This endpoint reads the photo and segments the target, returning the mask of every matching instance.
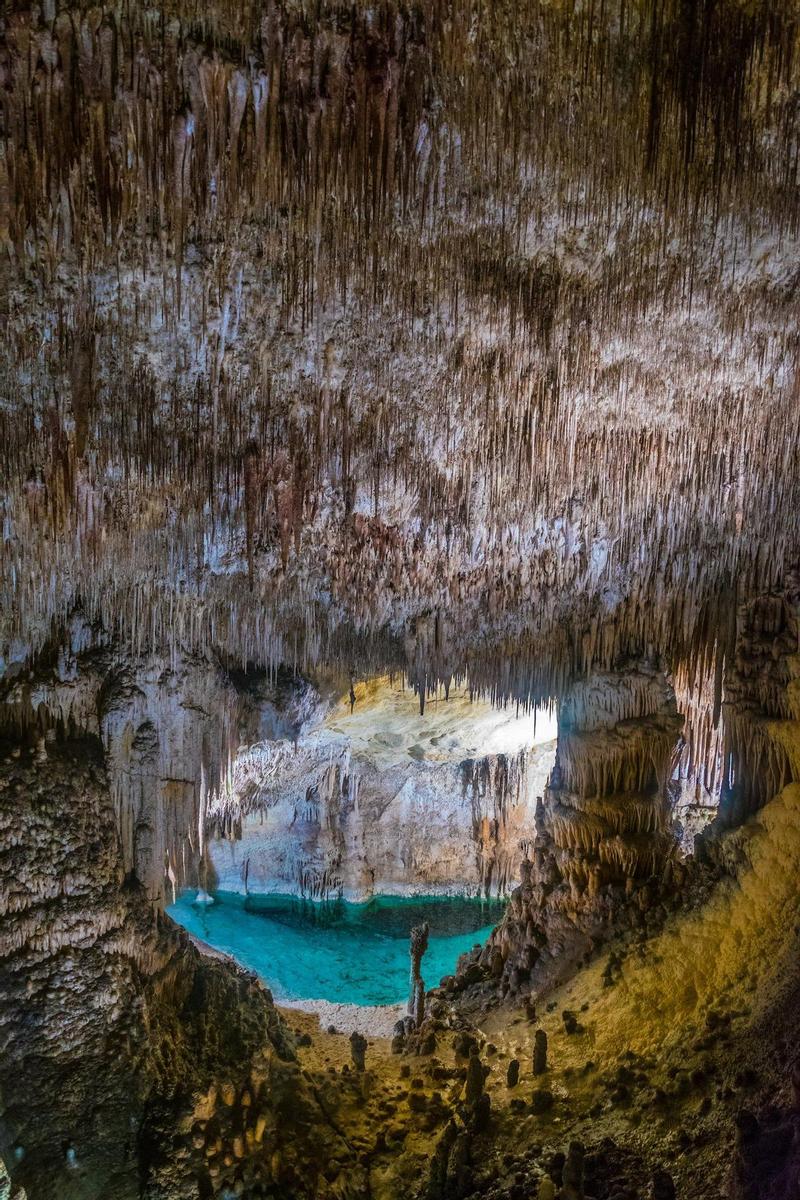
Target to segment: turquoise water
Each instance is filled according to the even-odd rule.
[[[220,951],[226,952],[263,979],[278,1000],[317,999],[361,1005],[382,1005],[407,1000],[409,979],[409,930],[425,919],[430,925],[429,948],[423,960],[422,974],[428,988],[437,985],[443,976],[454,972],[458,957],[475,944],[484,942],[504,911],[502,902],[439,897],[378,897],[362,905],[338,901],[316,903],[282,895],[249,897],[227,892],[216,892],[213,906],[194,904],[195,892],[186,892],[167,911],[179,924]]]

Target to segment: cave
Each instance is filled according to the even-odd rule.
[[[800,338],[800,8],[792,0],[175,0],[5,0],[0,26],[0,1200],[797,1200],[800,1187]]]
[[[279,1002],[302,1004],[328,1023],[390,1034],[404,1015],[409,989],[409,938],[411,929],[424,923],[430,928],[425,970],[432,982],[454,973],[460,956],[483,942],[501,918],[507,898],[521,882],[522,863],[534,840],[536,804],[554,766],[557,726],[555,713],[546,707],[528,712],[495,706],[456,686],[428,697],[421,715],[417,696],[401,679],[376,678],[351,686],[345,695],[294,677],[272,693],[252,677],[247,682],[258,709],[258,741],[238,746],[221,787],[206,798],[206,853],[180,895],[174,881],[168,913],[196,937],[257,972]]]

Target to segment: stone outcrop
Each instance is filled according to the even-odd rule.
[[[639,663],[613,675],[596,676],[574,685],[560,702],[556,761],[544,799],[537,808],[536,832],[531,859],[523,865],[523,884],[513,895],[505,917],[479,957],[501,980],[503,991],[536,990],[563,977],[589,951],[618,927],[620,921],[641,920],[683,867],[678,863],[667,785],[677,761],[682,723],[671,687],[660,670]]]
[[[16,1185],[39,1197],[102,1195],[110,1200],[180,1200],[216,1194],[250,1175],[299,1196],[325,1194],[318,1176],[320,1145],[326,1142],[333,1157],[349,1152],[325,1119],[299,1075],[292,1041],[274,1010],[270,995],[254,977],[226,962],[201,957],[184,932],[154,910],[143,887],[126,873],[99,741],[88,739],[67,741],[4,741],[0,750],[0,867],[5,882],[0,903],[0,1149]],[[314,1146],[304,1140],[314,1122]]]

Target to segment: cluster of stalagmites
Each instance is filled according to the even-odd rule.
[[[411,1038],[395,1050],[411,1057],[401,1071],[408,1077],[416,1064],[450,1043],[455,1056],[452,1068],[444,1068],[435,1056],[426,1068],[440,1086],[452,1081],[449,1103],[424,1096],[421,1077],[413,1078],[409,1101],[412,1112],[439,1130],[425,1181],[418,1194],[426,1200],[464,1200],[468,1197],[496,1197],[505,1200],[583,1200],[593,1195],[622,1199],[637,1193],[647,1181],[654,1200],[674,1200],[676,1193],[671,1174],[662,1168],[648,1169],[629,1152],[620,1150],[609,1138],[588,1150],[574,1138],[561,1149],[551,1140],[555,1115],[568,1100],[563,1089],[551,1081],[545,1031],[536,1029],[527,1062],[497,1054],[497,1047],[490,1043],[436,995],[426,1013],[422,1040]],[[541,1142],[532,1144],[522,1156],[506,1152],[501,1161],[493,1142],[495,1110],[486,1084],[504,1068],[510,1112],[538,1117]],[[635,1055],[627,1055],[625,1063],[598,1079],[613,1105],[627,1107],[631,1102],[630,1084],[648,1082]],[[567,1034],[584,1032],[571,1013],[563,1013]],[[596,1073],[595,1064],[588,1062],[583,1075]]]
[[[753,1024],[750,1009],[721,1003],[706,1010],[701,1025],[660,1052],[645,1055],[628,1048],[609,1061],[586,1060],[583,1066],[558,1070],[565,1039],[594,1048],[596,1039],[582,1039],[592,1019],[589,1002],[578,1012],[562,1011],[554,1056],[532,1006],[528,1014],[528,1031],[520,1034],[530,1047],[526,1056],[510,1058],[467,1026],[453,1036],[454,1012],[435,995],[425,1020],[440,1040],[451,1037],[462,1087],[432,1158],[427,1196],[437,1200],[484,1197],[490,1200],[593,1198],[629,1200],[642,1195],[667,1200],[683,1193],[670,1172],[651,1158],[669,1146],[679,1162],[678,1173],[689,1194],[705,1198],[718,1178],[722,1193],[740,1200],[788,1200],[796,1181],[800,1111],[800,1072],[787,1070],[786,1053],[792,1056],[796,1023],[791,987],[796,985],[796,967],[792,964],[787,1006],[773,1011],[779,1028],[770,1032]],[[484,1131],[494,1129],[495,1110],[487,1092],[487,1081],[504,1070],[510,1112],[529,1116],[523,1152],[512,1139],[511,1153],[500,1154]],[[628,1122],[636,1128],[646,1112],[658,1133],[644,1142],[623,1136],[619,1145],[611,1138]],[[570,1122],[592,1141],[552,1142],[553,1132]],[[698,1162],[711,1167],[707,1185],[697,1176]],[[613,976],[621,965],[616,952],[608,962]],[[412,1054],[429,1053],[413,1042],[403,1049]],[[729,1147],[721,1164],[715,1156],[721,1144]],[[577,1123],[574,1101],[580,1095],[582,1119]],[[597,1139],[596,1128],[605,1130],[606,1136]]]

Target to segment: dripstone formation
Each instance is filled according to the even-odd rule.
[[[500,951],[503,987],[514,992],[551,983],[573,969],[576,961],[619,924],[621,908],[641,918],[659,902],[661,891],[670,894],[684,869],[677,857],[666,786],[677,761],[682,723],[670,685],[659,670],[637,665],[611,676],[601,674],[576,685],[564,696],[559,709],[559,734],[556,761],[543,802],[538,805],[532,858],[522,866],[522,886],[513,896],[505,919],[481,955],[481,962],[491,963]]]
[[[32,1200],[563,1200],[680,1199],[792,1200],[798,1173],[796,888],[800,857],[800,341],[796,316],[800,246],[800,10],[797,0],[517,0],[155,0],[8,0],[0,22],[0,1196]],[[410,998],[393,1040],[276,1006],[262,982],[180,932],[163,909],[188,884],[199,892],[281,890],[315,901],[430,889],[510,898],[499,926],[442,981],[422,976],[425,927],[412,934]],[[513,721],[556,715],[556,745],[510,743]],[[495,736],[457,740],[447,705],[486,721]]]
[[[27,1186],[30,1195],[186,1197],[234,1188],[252,1177],[235,1144],[272,1144],[273,1162],[257,1182],[299,1193],[312,1190],[319,1168],[312,1165],[321,1144],[335,1157],[345,1147],[301,1077],[292,1040],[277,1014],[268,991],[249,973],[201,956],[183,931],[154,911],[141,884],[125,873],[100,746],[94,740],[48,742],[43,753],[28,741],[4,742],[0,750],[0,860],[5,878],[15,880],[3,893],[0,986],[0,1093],[3,1103],[3,1149],[12,1165],[14,1185]],[[308,1141],[300,1168],[293,1152],[278,1149],[308,1137],[312,1126],[316,1152]]]

